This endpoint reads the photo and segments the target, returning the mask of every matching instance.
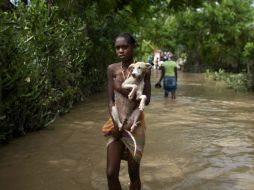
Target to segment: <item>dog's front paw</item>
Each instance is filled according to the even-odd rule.
[[[145,105],[144,104],[140,104],[139,106],[139,110],[142,111],[144,111]]]
[[[136,99],[139,100],[142,95],[142,93],[137,92]]]

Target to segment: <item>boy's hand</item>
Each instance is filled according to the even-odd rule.
[[[122,131],[119,131],[118,127],[113,127],[113,129],[111,131],[112,136],[117,139],[120,139],[122,135]]]
[[[161,86],[160,82],[158,82],[155,84],[155,88],[161,88]]]

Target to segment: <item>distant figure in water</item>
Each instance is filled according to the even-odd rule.
[[[163,82],[164,96],[167,97],[171,91],[171,97],[172,99],[176,99],[177,80],[177,70],[176,57],[177,56],[173,55],[170,60],[167,60],[163,62],[159,68],[161,71],[160,79],[158,81],[155,85],[157,88],[161,86],[161,82],[163,78]]]
[[[129,101],[128,96],[130,91],[122,88],[121,86],[125,79],[126,79],[130,76],[131,72],[128,68],[134,61],[134,50],[136,46],[136,41],[130,33],[121,33],[116,37],[114,42],[115,50],[120,62],[109,65],[107,71],[108,81],[108,85],[107,89],[108,93],[108,104],[110,119],[106,122],[102,128],[102,131],[107,138],[107,177],[109,190],[122,190],[119,178],[119,173],[121,160],[126,160],[128,163],[128,171],[130,179],[130,185],[129,190],[141,190],[140,169],[140,163],[145,143],[145,131],[144,114],[142,112],[139,118],[139,124],[132,133],[136,141],[136,150],[132,140],[125,130],[120,131],[116,123],[113,119],[112,112],[112,107],[116,106],[121,123],[127,123],[132,124],[133,122],[130,117],[126,122],[124,118],[126,115],[130,115],[139,105],[140,102],[135,99]],[[146,73],[144,80],[145,83],[143,92],[147,97],[145,104],[148,105],[150,101],[151,92],[150,75],[150,71]]]

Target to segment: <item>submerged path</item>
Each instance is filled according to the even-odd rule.
[[[177,100],[164,99],[161,89],[152,88],[152,102],[145,110],[147,129],[147,135],[145,151],[141,164],[141,176],[144,190],[254,190],[254,94],[238,94],[231,90],[226,89],[221,83],[209,82],[205,81],[201,75],[180,73],[177,95]],[[104,92],[87,99],[85,103],[74,107],[71,112],[57,119],[55,123],[47,129],[28,134],[24,137],[13,140],[8,145],[0,147],[0,189],[5,190],[107,190],[105,171],[106,157],[105,140],[101,133],[101,127],[108,117],[106,96]],[[127,190],[128,176],[126,163],[122,161],[120,178],[124,190]],[[157,71],[153,71],[153,85],[158,75]]]

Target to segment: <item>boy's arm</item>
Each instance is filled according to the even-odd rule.
[[[121,133],[118,129],[118,127],[116,123],[113,119],[112,114],[112,107],[113,107],[115,102],[114,97],[113,80],[113,69],[111,65],[109,65],[107,71],[108,84],[107,87],[108,101],[108,105],[109,113],[114,125],[114,127],[111,131],[111,133],[115,138],[119,138],[121,137]]]
[[[115,103],[114,97],[113,82],[113,74],[112,67],[110,64],[107,69],[107,87],[108,103],[108,107],[109,113],[112,119],[112,106],[114,106],[114,101]]]
[[[175,67],[174,70],[175,75],[176,79],[177,82],[177,76],[178,78],[177,73],[177,67]]]
[[[162,65],[159,69],[161,70],[161,73],[159,81],[158,80],[157,84],[161,83],[161,82],[165,75],[165,67],[163,66]]]

